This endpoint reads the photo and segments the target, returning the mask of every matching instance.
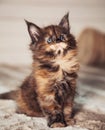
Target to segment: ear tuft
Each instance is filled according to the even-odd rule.
[[[63,27],[69,32],[70,31],[69,20],[69,12],[65,15],[64,16],[61,20],[59,24],[59,25]]]
[[[38,26],[33,23],[30,22],[26,20],[24,21],[26,22],[29,34],[33,43],[37,42],[39,38],[41,31],[41,30]]]

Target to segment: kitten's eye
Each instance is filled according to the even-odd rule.
[[[47,41],[47,43],[50,43],[48,44],[52,43],[52,38],[48,38]]]
[[[65,39],[64,35],[60,35],[60,39],[61,41],[65,41]]]

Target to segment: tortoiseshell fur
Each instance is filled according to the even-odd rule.
[[[73,122],[71,118],[72,111],[74,98],[75,94],[76,84],[77,73],[79,66],[76,56],[77,56],[77,46],[76,41],[74,37],[70,32],[68,16],[68,14],[66,14],[62,19],[59,25],[51,25],[47,27],[43,28],[40,28],[34,24],[27,21],[26,21],[28,28],[29,33],[32,41],[30,45],[30,49],[32,50],[33,56],[33,65],[32,72],[29,77],[25,80],[18,91],[18,98],[16,98],[18,106],[18,111],[26,114],[29,116],[44,116],[46,117],[48,122],[48,126],[53,128],[56,127],[64,127],[68,125],[72,125]],[[53,37],[53,39],[49,44],[48,40],[49,37]],[[63,39],[60,39],[61,34],[63,34]]]

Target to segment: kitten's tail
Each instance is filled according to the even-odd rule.
[[[7,99],[16,100],[18,96],[18,90],[14,90],[12,91],[0,94],[0,99]]]

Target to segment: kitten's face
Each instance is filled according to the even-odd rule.
[[[62,19],[60,23],[58,24],[60,25],[54,25],[48,26],[44,28],[40,28],[34,24],[32,23],[30,23],[26,21],[27,25],[28,25],[28,29],[32,42],[30,46],[31,46],[31,50],[33,51],[34,55],[34,56],[42,58],[47,57],[54,58],[52,57],[62,56],[66,54],[70,49],[75,49],[76,47],[76,43],[74,37],[71,35],[69,29],[70,31],[69,25],[68,14],[66,14]]]
[[[44,28],[44,32],[43,36],[44,40],[43,38],[43,44],[45,48],[46,52],[46,54],[52,53],[54,56],[61,55],[63,55],[64,51],[67,47],[67,43],[66,43],[68,40],[68,35],[65,29],[59,26],[52,26],[54,25]]]

